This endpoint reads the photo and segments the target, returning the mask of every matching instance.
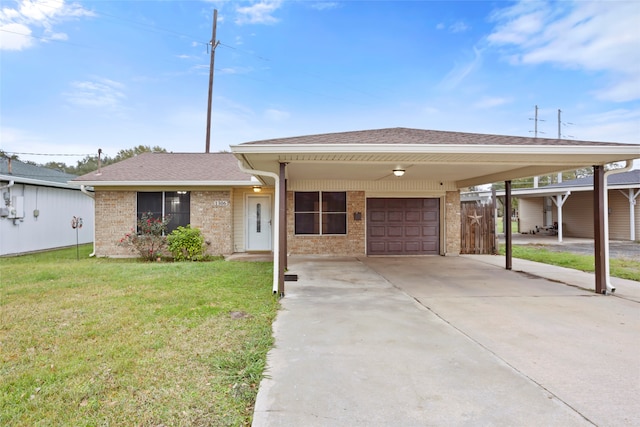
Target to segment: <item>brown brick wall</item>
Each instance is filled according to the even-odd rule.
[[[207,243],[207,253],[213,255],[229,254],[233,252],[233,205],[230,191],[191,191],[191,227],[200,229]]]
[[[460,191],[447,191],[445,197],[445,217],[443,226],[445,226],[445,255],[460,255],[461,226],[460,209],[461,211],[460,196]]]
[[[132,257],[138,255],[127,248],[118,245],[119,240],[127,233],[135,229],[136,225],[136,191],[95,191],[95,236],[96,256],[123,257]],[[190,211],[192,227],[200,229],[207,243],[207,253],[214,255],[233,253],[232,216],[232,200],[230,191],[192,191],[191,196],[191,202]]]
[[[136,192],[132,191],[95,191],[95,240],[96,256],[103,257],[107,256],[114,257],[125,257],[138,256],[126,248],[118,245],[118,241],[127,233],[135,229],[136,225]]]
[[[294,205],[293,192],[287,192],[287,230],[288,240],[287,249],[288,253],[293,255],[304,254],[349,255],[365,255],[365,195],[364,191],[347,191],[347,235],[343,236],[316,236],[303,235],[298,236],[294,234]],[[354,212],[362,212],[362,219],[358,221],[354,219]]]

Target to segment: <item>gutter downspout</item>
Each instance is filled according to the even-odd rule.
[[[9,188],[15,185],[15,184],[14,180],[10,180],[7,185],[4,185],[0,187],[0,190],[4,189]]]
[[[615,292],[615,287],[612,286],[610,278],[609,242],[609,222],[608,199],[607,179],[609,175],[617,174],[629,171],[633,165],[633,160],[627,160],[624,168],[610,170],[604,172],[604,214],[605,218],[604,225],[604,234],[605,240],[604,244],[605,262],[605,275],[606,293],[611,293]]]
[[[88,256],[91,257],[95,257],[96,253],[96,237],[95,233],[96,233],[95,227],[95,223],[94,221],[93,232],[93,252]],[[95,212],[95,194],[92,194],[87,191],[85,185],[81,185],[80,188],[81,192],[91,198],[94,199],[94,214]]]
[[[275,219],[273,232],[274,238],[272,239],[273,243],[273,254],[274,258],[273,273],[273,282],[272,289],[274,294],[277,294],[279,290],[279,275],[280,265],[282,261],[280,258],[280,244],[279,240],[280,232],[280,215],[274,215]],[[238,160],[239,169],[243,172],[253,175],[267,176],[275,179],[275,205],[279,210],[280,202],[280,182],[279,175],[272,172],[249,169],[245,168],[242,161]]]

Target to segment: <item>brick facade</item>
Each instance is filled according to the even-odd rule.
[[[440,224],[445,226],[445,255],[460,255],[461,237],[461,221],[460,212],[461,208],[459,191],[447,191],[445,197],[445,216],[444,221]]]
[[[293,191],[287,194],[287,252],[292,255],[319,254],[346,256],[361,256],[366,254],[366,197],[364,191],[347,191],[347,235],[320,236],[294,235],[294,213]],[[95,210],[96,256],[125,257],[137,256],[126,248],[118,245],[119,239],[136,227],[136,191],[95,191]],[[207,253],[212,255],[229,254],[233,252],[233,203],[232,190],[221,190],[217,191],[192,191],[190,211],[192,227],[200,229],[207,244]],[[444,228],[445,244],[444,251],[445,255],[460,255],[460,193],[456,191],[448,191],[445,197],[444,219],[440,223]],[[356,211],[361,213],[360,221],[353,218]]]
[[[137,203],[135,191],[95,191],[95,248],[96,256],[103,257],[107,256],[112,257],[127,257],[136,256],[129,249],[118,245],[118,241],[127,233],[136,228],[136,205]]]
[[[191,227],[200,229],[205,239],[207,246],[207,253],[213,255],[229,254],[233,252],[233,207],[231,191],[195,191],[191,192]]]
[[[118,245],[119,240],[127,233],[135,229],[136,221],[137,191],[95,191],[95,240],[96,256],[103,257],[134,257],[138,255],[127,248]],[[192,227],[200,229],[206,242],[206,253],[213,255],[228,254],[233,252],[232,214],[233,210],[231,191],[192,191],[190,199],[190,222]]]
[[[287,252],[292,255],[307,254],[344,255],[365,255],[365,224],[366,200],[364,191],[347,191],[347,235],[334,236],[300,235],[295,235],[294,230],[294,205],[293,192],[287,192]],[[354,220],[354,212],[361,212],[361,220]]]

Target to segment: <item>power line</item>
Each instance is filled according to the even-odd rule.
[[[62,153],[58,154],[52,153],[38,153],[16,152],[6,151],[3,153],[7,154],[16,155],[26,155],[47,156],[66,156],[81,157],[92,156],[95,154],[76,154]]]

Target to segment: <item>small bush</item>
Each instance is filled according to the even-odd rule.
[[[137,222],[137,230],[132,230],[119,240],[118,244],[128,248],[133,252],[138,252],[141,258],[150,261],[154,260],[161,254],[162,250],[166,243],[166,239],[164,234],[170,221],[169,216],[163,219],[155,218],[151,212],[142,215]]]
[[[185,261],[183,260],[198,261],[204,259],[204,239],[199,229],[190,227],[188,224],[186,227],[180,226],[173,231],[167,237],[168,248],[176,261]]]

